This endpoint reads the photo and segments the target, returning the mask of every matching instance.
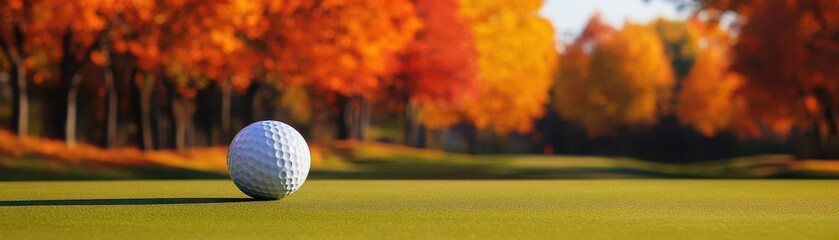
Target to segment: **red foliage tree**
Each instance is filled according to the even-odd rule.
[[[756,134],[768,132],[785,135],[795,128],[810,129],[816,142],[818,156],[839,155],[839,101],[839,68],[835,67],[839,59],[839,13],[839,2],[827,0],[760,1],[703,1],[706,12],[712,17],[721,10],[730,10],[738,12],[744,21],[739,33],[737,44],[733,47],[734,59],[730,70],[743,75],[744,81],[737,94],[743,97],[746,104],[745,116],[751,120],[753,124],[769,131],[752,132]]]
[[[467,21],[459,15],[459,3],[455,0],[420,0],[415,2],[418,14],[423,21],[422,27],[402,58],[404,64],[400,80],[404,81],[403,85],[408,95],[408,102],[406,107],[407,119],[409,123],[406,136],[409,144],[420,146],[425,142],[421,139],[424,129],[424,123],[436,128],[455,123],[446,118],[438,118],[439,114],[428,114],[429,109],[435,109],[446,108],[453,105],[460,105],[474,97],[478,80],[477,53],[473,45],[474,40]]]

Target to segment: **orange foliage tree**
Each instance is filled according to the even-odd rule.
[[[176,145],[181,149],[184,145],[185,126],[184,113],[185,104],[183,100],[195,94],[189,83],[206,78],[199,70],[198,59],[222,47],[216,46],[207,46],[204,34],[209,35],[212,31],[204,26],[218,20],[211,18],[219,13],[215,10],[228,1],[162,1],[134,0],[130,1],[115,1],[114,12],[105,19],[109,20],[106,37],[100,41],[100,50],[93,52],[92,62],[105,69],[105,85],[108,97],[107,139],[115,138],[111,130],[116,124],[116,112],[115,108],[117,97],[114,87],[117,79],[113,75],[111,57],[117,54],[128,55],[132,65],[136,65],[138,75],[133,75],[133,70],[119,80],[132,81],[139,91],[137,102],[140,106],[140,114],[141,146],[145,149],[151,149],[153,144],[152,137],[152,94],[156,86],[166,90],[159,95],[172,107],[175,118],[175,127]]]
[[[673,73],[661,42],[656,33],[646,26],[628,23],[619,31],[613,33],[599,21],[599,17],[595,16],[585,29],[592,34],[584,32],[569,49],[567,54],[569,67],[575,67],[584,69],[569,69],[557,79],[557,84],[555,89],[556,105],[561,116],[570,121],[581,125],[590,135],[597,136],[611,133],[625,126],[644,126],[656,123],[661,115],[669,111],[674,80]]]
[[[705,44],[700,50],[699,54],[684,83],[677,99],[676,115],[682,124],[691,125],[706,136],[711,136],[728,129],[734,128],[734,124],[743,118],[744,103],[742,98],[736,94],[736,90],[744,83],[740,75],[729,71],[732,58],[730,48],[733,40],[727,31],[714,22],[708,23],[694,19],[690,27],[698,30],[701,34],[701,38]],[[746,125],[742,125],[739,129],[743,130]]]
[[[56,69],[58,73],[57,80],[61,86],[60,99],[64,106],[59,106],[57,119],[64,119],[55,136],[66,140],[69,145],[75,144],[76,98],[81,77],[79,73],[83,65],[87,63],[91,54],[108,26],[106,17],[112,12],[111,1],[6,1],[2,3],[4,20],[2,30],[4,34],[2,44],[4,51],[14,67],[17,101],[15,112],[17,116],[17,132],[26,135],[27,104],[26,95],[27,68],[32,67],[33,59],[29,58],[33,52],[38,51],[44,54],[45,59],[41,64]]]
[[[594,14],[590,18],[578,37],[569,45],[566,48],[562,55],[562,63],[561,70],[555,82],[553,90],[554,94],[553,99],[553,104],[563,118],[567,119],[572,118],[581,117],[588,108],[586,104],[581,104],[588,101],[588,96],[586,91],[590,88],[588,80],[590,76],[591,53],[593,48],[601,42],[605,41],[614,34],[615,29],[604,22],[600,14]]]
[[[100,42],[108,28],[108,18],[114,9],[111,5],[113,1],[57,1],[51,4],[46,4],[45,8],[38,11],[52,13],[38,22],[43,24],[35,25],[43,28],[34,30],[46,35],[44,47],[54,61],[58,63],[58,80],[61,88],[59,101],[65,105],[58,105],[59,119],[63,119],[64,124],[59,127],[54,137],[65,140],[68,145],[73,146],[76,142],[76,130],[79,86],[82,80],[81,69],[90,62],[91,53],[98,48]]]
[[[395,80],[391,76],[395,73],[397,65],[397,56],[413,38],[421,23],[417,17],[412,2],[405,0],[388,1],[384,0],[330,0],[305,4],[288,16],[273,19],[270,32],[275,35],[267,37],[267,48],[276,58],[267,60],[264,64],[269,70],[280,74],[286,84],[308,84],[328,93],[334,93],[339,106],[338,129],[338,138],[344,139],[348,138],[361,139],[367,107],[366,101],[374,99]]]
[[[218,144],[223,138],[225,142],[231,137],[231,100],[233,90],[243,91],[247,88],[257,72],[256,66],[266,57],[248,43],[263,36],[268,24],[264,14],[267,10],[265,3],[258,1],[220,1],[200,1],[195,10],[181,13],[184,18],[171,23],[176,25],[186,23],[184,32],[177,38],[170,52],[165,72],[173,77],[179,89],[175,105],[177,117],[178,131],[177,137],[179,149],[183,147],[187,133],[191,131],[189,127],[192,119],[194,91],[211,82],[217,84],[221,93],[220,116],[213,116],[220,124],[219,132],[211,131],[211,142]]]
[[[220,121],[223,132],[230,132],[230,96],[233,89],[244,90],[256,73],[256,68],[265,56],[260,53],[248,43],[263,36],[268,23],[265,18],[270,11],[266,8],[277,6],[260,1],[228,1],[224,0],[202,1],[150,1],[136,0],[130,5],[123,7],[112,23],[110,43],[116,52],[130,54],[141,71],[147,74],[136,78],[136,85],[140,89],[141,123],[143,146],[148,149],[152,146],[151,117],[151,95],[155,86],[165,86],[175,119],[175,144],[180,149],[184,148],[191,131],[191,117],[194,110],[192,102],[197,90],[212,82],[218,83],[222,92]]]
[[[108,14],[107,1],[35,1],[5,0],[0,3],[0,16],[2,16],[0,46],[4,55],[9,61],[10,69],[14,78],[13,85],[15,100],[13,110],[15,130],[21,135],[27,135],[29,109],[27,88],[29,75],[28,71],[33,69],[36,64],[43,68],[51,68],[58,67],[58,79],[65,91],[71,97],[65,97],[68,102],[66,108],[59,108],[65,112],[69,108],[75,107],[71,91],[78,86],[79,78],[73,79],[89,56],[96,41],[105,27],[105,21],[101,16]],[[61,136],[69,133],[62,132],[57,134]],[[73,124],[68,121],[67,125]]]
[[[28,61],[32,48],[29,43],[32,33],[28,26],[32,25],[35,21],[34,6],[44,1],[28,1],[25,5],[23,0],[4,0],[0,2],[0,16],[4,16],[0,24],[0,48],[11,74],[12,91],[13,95],[12,118],[12,127],[17,134],[23,136],[28,135],[29,109],[28,84],[28,70],[31,69],[31,61]]]
[[[92,63],[100,68],[103,72],[103,86],[106,95],[105,108],[106,115],[105,134],[105,146],[111,148],[116,146],[119,115],[119,110],[118,105],[120,100],[117,89],[119,85],[125,82],[130,82],[133,72],[133,64],[129,63],[125,63],[121,64],[122,68],[118,77],[114,58],[120,55],[124,55],[126,46],[124,37],[129,34],[139,35],[141,32],[131,32],[129,22],[136,22],[139,14],[143,15],[148,19],[152,14],[151,10],[154,5],[154,1],[148,0],[131,0],[129,1],[113,1],[107,4],[102,5],[103,11],[100,12],[100,16],[105,22],[107,26],[100,39],[98,39],[98,49],[94,49],[90,54],[90,59]]]
[[[140,147],[146,150],[150,150],[154,148],[152,124],[152,113],[153,107],[152,94],[155,87],[166,51],[173,42],[172,38],[166,38],[171,35],[165,31],[166,27],[172,25],[166,23],[175,15],[173,11],[187,6],[169,1],[152,1],[138,0],[124,6],[111,23],[110,33],[108,38],[110,47],[114,54],[124,54],[130,56],[131,63],[136,69],[136,73],[130,73],[127,79],[138,91],[136,102],[139,106],[139,117]],[[181,28],[177,28],[180,33]]]
[[[207,29],[201,27],[205,17],[213,13],[213,8],[220,1],[209,1],[206,5],[196,1],[172,1],[137,1],[135,5],[124,8],[112,23],[110,39],[114,51],[132,56],[140,74],[133,77],[134,83],[140,93],[137,100],[140,106],[140,126],[142,147],[147,150],[153,148],[152,113],[154,109],[153,93],[156,89],[161,90],[158,96],[167,100],[175,119],[175,141],[177,147],[183,148],[187,130],[184,128],[185,106],[185,101],[194,94],[188,85],[201,75],[196,66],[188,65],[191,56],[185,51],[194,50],[186,41],[195,41],[196,45],[205,47],[206,40],[197,35],[206,33]],[[201,51],[193,51],[197,58],[204,56]],[[216,49],[201,49],[209,52]]]

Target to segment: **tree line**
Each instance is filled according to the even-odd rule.
[[[839,120],[835,117],[839,110],[839,72],[834,68],[839,59],[839,6],[834,1],[801,0],[793,1],[673,1],[676,5],[694,8],[693,13],[685,22],[673,22],[659,19],[644,26],[628,22],[621,30],[603,23],[599,16],[593,16],[579,36],[563,52],[562,67],[554,87],[554,106],[561,117],[580,126],[592,137],[625,133],[629,129],[645,129],[657,127],[662,119],[675,118],[682,126],[689,126],[709,138],[724,134],[734,134],[742,138],[759,138],[780,141],[786,139],[801,143],[803,155],[811,157],[839,157]]]
[[[216,88],[220,98],[202,102],[213,108],[216,139],[230,138],[234,95],[254,97],[265,87],[285,92],[290,89],[304,89],[319,104],[337,106],[337,138],[361,138],[364,116],[372,102],[394,99],[420,123],[431,122],[438,127],[458,121],[472,121],[491,109],[483,108],[467,116],[465,109],[450,109],[452,117],[428,117],[428,112],[456,105],[479,93],[478,78],[488,79],[480,86],[495,89],[533,69],[510,69],[502,75],[491,72],[500,64],[524,57],[528,64],[543,65],[539,79],[547,85],[555,56],[551,39],[552,30],[546,21],[535,15],[541,3],[537,1],[515,4],[498,1],[379,1],[359,0],[337,1],[185,1],[181,0],[71,1],[11,1],[3,1],[2,41],[3,69],[9,73],[12,92],[11,128],[20,135],[28,135],[33,119],[29,101],[34,97],[43,102],[40,130],[43,135],[75,144],[77,137],[80,92],[104,94],[105,144],[115,144],[122,114],[136,115],[139,143],[145,149],[155,148],[157,125],[171,123],[175,147],[181,149],[188,145],[199,92]],[[524,53],[525,48],[538,52],[534,54],[508,54],[478,58],[479,51],[494,51],[495,47],[507,48],[512,53]],[[509,94],[496,100],[518,106]],[[519,119],[513,125],[528,125]],[[505,16],[498,22],[496,16]]]
[[[313,135],[325,128],[337,139],[363,139],[372,115],[404,119],[404,143],[423,147],[428,131],[456,128],[467,134],[462,139],[474,146],[481,131],[500,136],[532,133],[537,121],[553,111],[564,122],[583,129],[589,138],[620,135],[654,128],[669,118],[710,138],[729,133],[745,138],[797,138],[810,140],[817,156],[831,156],[839,151],[839,90],[837,64],[839,6],[826,0],[770,1],[671,1],[677,6],[689,6],[693,14],[686,21],[661,19],[645,24],[627,23],[619,29],[604,23],[596,14],[574,40],[557,52],[552,26],[537,13],[543,1],[413,0],[302,0],[298,1],[190,0],[131,0],[105,1],[3,0],[0,9],[0,61],[9,90],[9,129],[24,137],[31,130],[75,145],[81,128],[95,133],[103,147],[133,146],[149,149],[224,144],[243,123],[281,115],[301,123]],[[328,129],[316,123],[331,123]]]

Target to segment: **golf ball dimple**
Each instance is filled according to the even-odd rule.
[[[310,170],[311,156],[307,143],[300,133],[290,126],[282,122],[269,120],[252,123],[238,132],[230,144],[227,159],[229,173],[234,183],[242,192],[256,199],[279,199],[293,193],[299,189],[306,179]]]

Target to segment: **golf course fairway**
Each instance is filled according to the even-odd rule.
[[[233,238],[282,239],[533,239],[784,239],[835,239],[839,234],[839,181],[833,180],[371,180],[308,180],[298,192],[278,201],[251,201],[228,180],[178,180],[148,181],[68,181],[0,182],[0,239],[115,239],[132,238],[155,239],[162,238],[229,239]]]

